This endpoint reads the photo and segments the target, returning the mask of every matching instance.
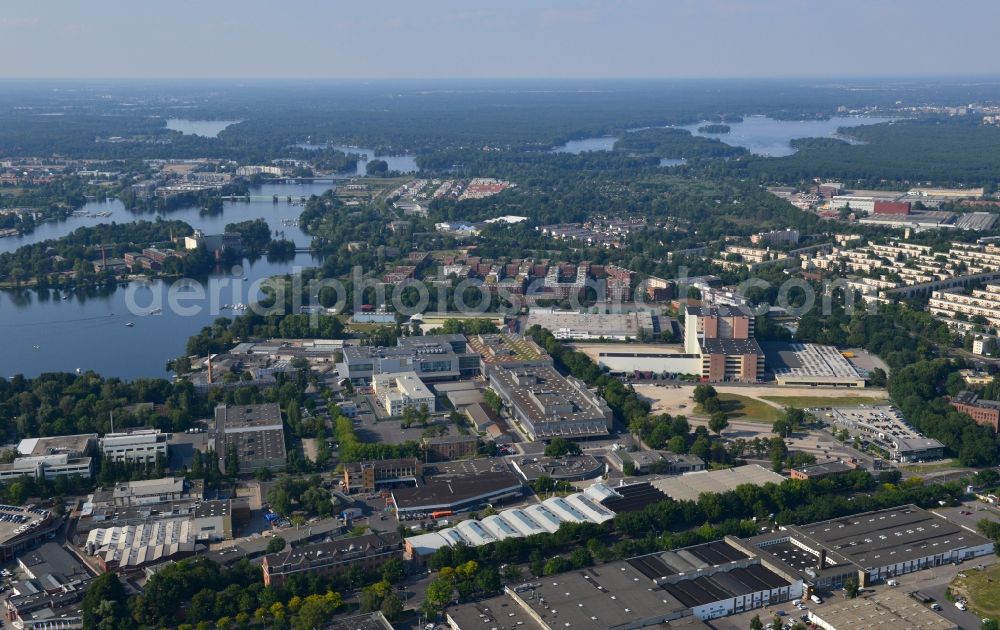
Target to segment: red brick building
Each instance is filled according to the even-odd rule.
[[[996,433],[1000,427],[1000,401],[986,400],[981,400],[976,393],[968,391],[963,391],[950,400],[951,405],[957,410],[968,415],[978,424],[989,427]]]
[[[898,202],[882,201],[876,200],[874,203],[874,214],[887,215],[910,215],[911,206],[910,202]]]

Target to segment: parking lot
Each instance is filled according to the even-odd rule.
[[[356,399],[358,406],[358,416],[353,420],[358,437],[364,442],[377,443],[400,444],[407,441],[420,441],[427,427],[419,426],[408,428],[402,428],[399,419],[378,420],[370,406],[368,397],[360,397]],[[451,432],[455,429],[445,414],[433,414],[431,424],[446,424]]]

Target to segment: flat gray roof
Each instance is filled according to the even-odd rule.
[[[788,526],[789,532],[820,544],[836,552],[862,568],[871,568],[904,562],[963,548],[990,544],[989,540],[965,529],[914,505],[859,514],[801,526]]]

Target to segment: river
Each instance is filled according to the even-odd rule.
[[[21,373],[30,376],[49,371],[95,370],[101,374],[131,379],[144,376],[167,376],[166,361],[184,353],[187,339],[220,316],[234,317],[234,311],[216,309],[209,299],[180,300],[180,307],[193,307],[196,312],[182,314],[168,305],[168,290],[174,281],[152,281],[147,288],[136,284],[108,291],[75,292],[67,300],[52,292],[0,292],[0,334],[5,339],[4,352],[0,354],[0,377]],[[251,191],[253,195],[280,196],[277,205],[270,200],[225,202],[223,214],[212,216],[202,215],[196,207],[163,214],[164,218],[182,220],[210,234],[223,231],[224,224],[258,217],[266,219],[271,228],[301,246],[308,246],[311,238],[296,226],[283,225],[282,219],[297,220],[303,206],[287,203],[289,194],[295,200],[329,190],[329,184],[267,184]],[[211,276],[205,289],[209,295],[217,295],[216,305],[251,302],[258,294],[260,280],[318,264],[312,255],[303,252],[290,261],[269,262],[265,257],[252,262],[245,259],[241,276],[233,276],[230,269]],[[154,217],[129,213],[118,201],[90,203],[83,209],[89,213],[112,212],[111,218],[74,218],[47,226],[44,235],[37,232],[20,239],[20,244],[57,237],[84,225]],[[160,314],[136,315],[162,303]],[[0,239],[0,245],[8,246],[7,239]],[[130,310],[130,302],[141,308]]]
[[[325,148],[333,149],[344,153],[360,155],[363,159],[359,160],[354,173],[344,173],[338,176],[343,177],[365,176],[367,161],[377,159],[386,161],[389,171],[394,171],[402,173],[416,173],[419,169],[415,156],[407,154],[393,155],[382,155],[376,156],[374,149],[342,145],[301,143],[294,146],[309,150],[317,150]]]

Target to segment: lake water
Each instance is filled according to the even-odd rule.
[[[837,128],[877,124],[896,120],[888,117],[835,117],[828,120],[810,121],[795,121],[777,120],[763,116],[746,116],[742,122],[727,122],[731,129],[730,133],[722,134],[701,133],[697,129],[711,121],[705,121],[680,127],[695,135],[716,138],[731,146],[741,146],[758,155],[776,157],[791,155],[795,152],[790,143],[794,139],[811,137],[838,138]],[[618,138],[611,135],[574,140],[552,149],[552,152],[577,154],[588,151],[612,151]],[[681,163],[674,160],[661,160],[660,166],[675,166]],[[646,128],[630,130],[631,132],[641,131]],[[855,142],[849,138],[841,138],[849,142]]]
[[[4,340],[4,352],[0,354],[0,378],[20,373],[30,376],[49,371],[95,370],[103,375],[130,379],[143,376],[167,376],[166,361],[184,353],[187,339],[220,316],[233,317],[234,311],[215,308],[224,304],[249,303],[259,295],[259,280],[319,264],[311,254],[303,253],[288,261],[270,263],[264,258],[243,262],[242,276],[233,276],[230,269],[213,275],[205,288],[208,297],[196,300],[197,294],[181,293],[178,304],[198,312],[182,313],[169,307],[167,290],[175,281],[153,281],[146,287],[136,284],[106,292],[75,292],[67,301],[52,293],[0,291],[0,335]],[[266,219],[270,227],[301,246],[307,246],[312,239],[296,226],[283,225],[282,219],[297,220],[303,206],[286,203],[286,196],[298,198],[324,192],[331,186],[320,184],[268,184],[252,191],[254,195],[279,195],[279,201],[226,202],[223,214],[214,216],[201,215],[197,208],[184,209],[169,213],[164,218],[183,220],[209,234],[221,232],[226,223],[260,217]],[[131,221],[141,217],[128,212],[117,201],[87,204],[87,211],[112,211],[112,217],[101,221]],[[89,219],[71,219],[58,225],[49,234],[66,233],[82,225],[102,222]],[[163,309],[161,314],[137,315],[157,306]]]
[[[578,154],[591,151],[610,151],[614,149],[614,145],[618,138],[613,136],[601,136],[569,141],[563,145],[552,148],[552,153],[565,153]]]
[[[358,176],[365,176],[367,161],[377,159],[387,161],[389,171],[397,171],[401,173],[416,173],[419,169],[415,156],[406,154],[398,155],[382,155],[376,156],[374,150],[369,148],[354,147],[342,145],[300,143],[294,146],[310,150],[316,150],[324,148],[328,148],[351,154],[361,155],[363,159],[359,160],[355,172],[343,174],[341,176],[353,177]]]
[[[166,124],[167,128],[171,130],[178,131],[185,135],[195,135],[212,138],[217,137],[219,133],[228,127],[242,121],[236,120],[200,120],[178,119],[167,119]]]
[[[670,167],[682,165],[686,163],[686,158],[680,158],[678,159],[674,158],[661,158],[659,162],[659,167]]]
[[[777,120],[763,116],[747,116],[740,122],[726,122],[731,129],[729,133],[723,134],[702,133],[696,129],[708,123],[708,121],[682,127],[699,136],[716,138],[729,145],[743,147],[756,155],[778,157],[790,155],[795,152],[790,143],[794,139],[813,137],[824,138],[840,137],[837,133],[838,128],[845,127],[877,124],[894,120],[893,118],[877,117],[834,117],[827,120],[805,121],[795,121]],[[852,142],[848,137],[842,139]]]

